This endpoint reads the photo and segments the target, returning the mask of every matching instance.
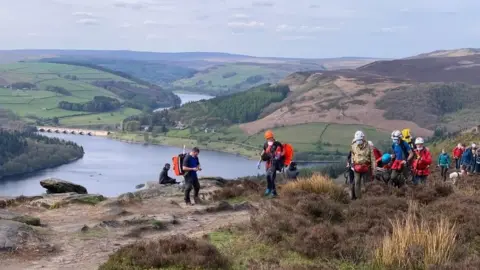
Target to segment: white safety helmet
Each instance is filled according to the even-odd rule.
[[[372,141],[368,141],[368,143],[372,148],[374,145]]]
[[[354,140],[363,140],[365,137],[364,133],[361,131],[356,131],[354,135]]]
[[[462,146],[462,144],[460,143],[456,146],[459,148],[463,147]]]
[[[415,144],[417,145],[418,144],[424,144],[424,139],[420,137],[417,137],[415,140]]]
[[[398,130],[394,130],[391,135],[391,138],[394,139],[398,139],[402,138],[402,133]]]
[[[472,143],[472,148],[476,148],[476,144],[474,143]]]

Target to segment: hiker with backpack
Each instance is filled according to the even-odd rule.
[[[392,172],[391,179],[398,188],[403,185],[405,181],[409,178],[410,171],[409,164],[413,158],[414,154],[410,146],[407,142],[403,140],[403,134],[398,130],[394,130],[391,135],[393,155],[394,161],[392,165]]]
[[[365,134],[361,131],[357,131],[354,135],[354,139],[352,140],[351,151],[352,154],[351,159],[353,164],[354,174],[354,179],[353,184],[351,187],[352,196],[351,194],[352,199],[361,199],[361,190],[362,186],[370,176],[374,174],[376,165],[375,157],[372,149],[368,143],[365,139]]]
[[[477,148],[475,143],[472,143],[472,145],[470,147],[466,148],[464,152],[463,152],[461,164],[465,166],[468,173],[472,173],[473,172],[475,163],[474,154],[476,152],[476,148]]]
[[[443,181],[446,181],[447,175],[448,170],[450,166],[450,156],[446,153],[445,149],[442,149],[442,151],[438,158],[438,165],[437,165],[441,170],[441,176],[443,179]]]
[[[199,160],[198,156],[200,151],[198,147],[194,147],[189,154],[185,155],[183,159],[182,166],[183,173],[185,181],[185,195],[184,200],[187,205],[192,205],[190,198],[190,194],[193,187],[194,193],[194,204],[200,204],[199,196],[200,186],[197,174],[197,172],[202,170]]]
[[[461,162],[462,156],[465,150],[464,146],[460,143],[453,149],[453,151],[452,155],[455,162],[455,166],[456,170],[460,170],[461,164]]]
[[[258,162],[257,167],[260,168],[261,161],[266,161],[266,168],[267,188],[264,194],[266,196],[270,196],[274,197],[278,196],[275,183],[277,170],[281,171],[284,165],[282,159],[285,153],[282,143],[276,140],[272,131],[268,130],[263,134],[266,141],[264,144],[263,149],[260,155],[262,159]]]
[[[427,178],[430,173],[429,168],[432,162],[431,154],[428,148],[424,147],[424,139],[418,136],[415,140],[415,147],[416,145],[415,154],[415,158],[413,162],[413,170],[414,176],[413,181],[414,185],[421,183],[426,183]]]
[[[401,133],[402,133],[402,139],[409,144],[409,145],[413,152],[414,149],[415,151],[415,147],[416,147],[414,143],[415,140],[411,134],[411,132],[409,128],[404,128],[406,129],[403,129]]]

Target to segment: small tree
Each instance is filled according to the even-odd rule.
[[[53,117],[52,121],[54,125],[59,125],[59,118],[57,117]]]

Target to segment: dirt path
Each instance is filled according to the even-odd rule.
[[[141,240],[152,240],[175,234],[183,234],[194,237],[200,237],[207,233],[223,227],[248,221],[250,213],[246,210],[230,211],[221,211],[211,207],[216,204],[210,203],[187,207],[182,201],[181,193],[179,191],[169,196],[158,196],[126,203],[122,203],[115,199],[110,199],[94,206],[82,204],[72,204],[56,209],[48,209],[27,203],[7,209],[17,213],[39,217],[44,227],[35,230],[47,242],[55,247],[55,251],[50,253],[41,251],[39,256],[30,256],[26,254],[3,254],[1,269],[7,270],[47,269],[51,270],[62,269],[80,269],[84,270],[97,269],[99,265],[106,261],[109,255],[124,245]],[[211,192],[213,188],[207,189],[203,192]],[[151,225],[162,225],[157,228]]]

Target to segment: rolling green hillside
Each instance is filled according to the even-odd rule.
[[[138,114],[140,110],[125,108],[121,108],[107,114],[116,121],[102,121],[97,119],[103,117],[105,113],[91,113],[87,111],[76,111],[60,109],[58,105],[62,100],[73,103],[86,103],[93,100],[95,96],[106,96],[124,102],[129,100],[105,88],[93,86],[93,82],[104,81],[120,82],[148,90],[148,88],[125,78],[109,73],[85,67],[47,63],[37,63],[31,62],[0,65],[0,107],[11,110],[23,118],[30,121],[48,120],[57,117],[61,124],[75,122],[82,125],[99,124],[117,124],[120,117]],[[111,116],[119,115],[116,118]],[[88,115],[89,117],[81,116]]]
[[[192,77],[175,81],[172,85],[173,89],[182,91],[197,92],[205,93],[215,95],[223,95],[246,90],[254,86],[266,83],[275,83],[281,79],[289,73],[288,71],[274,68],[274,66],[254,64],[243,64],[238,63],[234,64],[225,64],[212,67],[197,73]]]

